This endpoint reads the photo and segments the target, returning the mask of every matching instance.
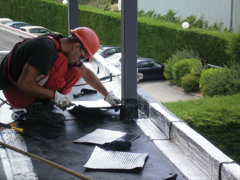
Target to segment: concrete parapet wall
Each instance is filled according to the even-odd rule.
[[[233,160],[227,156],[221,151],[212,144],[206,139],[190,127],[183,121],[176,116],[161,104],[152,98],[146,95],[147,94],[143,90],[139,89],[138,94],[139,109],[145,113],[149,118],[162,132],[167,138],[179,148],[183,154],[179,154],[179,156],[183,156],[188,158],[192,163],[195,167],[196,173],[197,175],[197,171],[200,171],[206,175],[210,179],[222,179],[240,180],[240,166]],[[193,178],[186,176],[190,179],[196,179],[198,178]],[[170,157],[166,154],[170,159],[175,157]]]

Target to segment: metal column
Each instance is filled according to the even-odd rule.
[[[79,12],[78,5],[78,0],[68,0],[68,33],[70,36],[70,30],[75,28],[79,27],[79,14],[78,10]]]
[[[122,99],[123,107],[121,111],[121,119],[128,120],[134,119],[138,118],[138,114],[137,91],[137,0],[121,0],[121,34],[122,42],[121,40],[122,56]]]
[[[232,28],[233,24],[233,8],[234,2],[233,1],[235,0],[231,0],[231,8],[230,21],[230,28]]]

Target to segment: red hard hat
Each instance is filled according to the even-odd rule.
[[[93,56],[98,50],[100,45],[98,37],[95,32],[91,29],[87,27],[79,27],[69,31],[78,38],[82,43],[84,47],[87,51],[90,56],[90,59],[93,60]]]

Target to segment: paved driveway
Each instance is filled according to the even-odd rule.
[[[181,88],[177,87],[171,83],[166,80],[160,80],[158,81],[153,81],[139,82],[138,85],[139,86],[150,95],[155,99],[160,102],[175,102],[180,100],[184,101],[191,100],[195,100],[201,97],[199,94],[200,93],[185,93]]]

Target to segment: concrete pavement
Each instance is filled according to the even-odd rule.
[[[151,81],[139,82],[138,85],[139,86],[143,89],[150,95],[155,99],[160,102],[175,102],[180,100],[184,101],[191,100],[195,100],[202,97],[202,96],[199,92],[189,93],[184,92],[182,88],[175,85],[166,80],[160,80],[156,81]]]

